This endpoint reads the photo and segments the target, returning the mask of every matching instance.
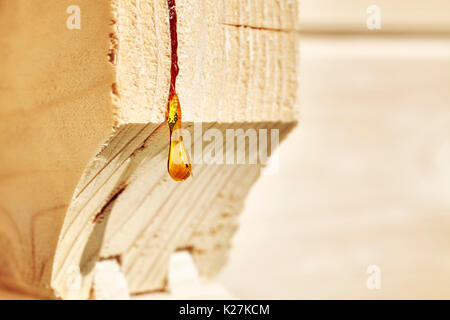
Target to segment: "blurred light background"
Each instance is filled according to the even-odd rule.
[[[279,149],[280,168],[276,175],[262,176],[248,198],[227,266],[218,279],[237,298],[450,298],[450,0],[374,0],[299,0],[300,123]],[[375,4],[380,10],[380,30],[367,29],[367,8]],[[380,267],[381,289],[369,290],[366,283],[370,275],[366,269],[372,265]]]

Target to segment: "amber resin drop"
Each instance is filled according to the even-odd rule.
[[[171,76],[169,92],[169,99],[167,109],[167,120],[170,131],[170,143],[168,161],[168,172],[173,179],[177,181],[182,181],[187,179],[191,174],[192,166],[184,145],[181,130],[182,126],[181,113],[181,108],[179,100],[175,90],[176,86],[176,79],[179,72],[177,50],[178,45],[177,34],[177,18],[175,0],[168,0],[171,46]]]
[[[170,131],[170,143],[168,161],[168,172],[173,179],[177,181],[185,181],[191,174],[192,166],[184,145],[181,130],[182,126],[181,117],[181,109],[177,94],[175,92],[170,99],[168,105],[168,111],[167,120]]]

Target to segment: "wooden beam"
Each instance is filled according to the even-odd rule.
[[[197,267],[193,260],[190,252],[186,250],[181,250],[173,253],[169,261],[168,272],[168,284],[166,290],[164,291],[157,292],[133,296],[132,298],[136,300],[147,299],[151,300],[170,299],[177,300],[182,299],[186,299],[190,300],[195,299],[233,299],[234,297],[221,285],[214,281],[209,281],[201,278],[197,269]]]
[[[194,178],[179,184],[171,180],[166,171],[169,135],[165,117],[169,88],[171,61],[167,0],[147,1],[141,0],[77,1],[81,20],[80,29],[67,29],[68,8],[73,2],[44,0],[39,2],[18,1],[3,3],[0,13],[2,50],[0,54],[0,68],[3,72],[0,81],[0,145],[5,151],[0,157],[0,282],[38,296],[83,299],[89,298],[98,261],[108,259],[119,260],[130,294],[164,289],[168,259],[176,249],[189,247],[202,275],[213,276],[224,263],[231,235],[236,227],[236,217],[253,182],[257,179],[262,162],[252,165],[208,165],[194,162]],[[177,87],[183,113],[184,127],[192,132],[197,122],[203,129],[214,128],[223,133],[228,129],[279,129],[281,140],[296,123],[297,63],[296,2],[283,8],[272,3],[257,1],[247,6],[238,1],[190,1],[177,4],[179,73]],[[209,142],[199,138],[203,148],[202,154],[207,154]]]

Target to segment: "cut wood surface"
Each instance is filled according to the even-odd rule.
[[[97,261],[117,260],[131,294],[164,289],[169,258],[179,248],[190,249],[202,277],[215,275],[226,259],[230,238],[236,228],[236,217],[251,186],[259,175],[261,163],[254,165],[207,165],[194,163],[194,178],[182,183],[171,181],[166,171],[169,136],[165,119],[170,77],[170,39],[167,1],[121,0],[99,1],[79,0],[81,28],[72,30],[66,28],[67,9],[74,1],[37,0],[0,1],[0,105],[0,146],[6,151],[0,154],[0,285],[41,297],[86,299],[90,297]],[[279,129],[281,140],[295,124],[297,83],[297,1],[274,2],[258,1],[245,4],[238,0],[190,1],[177,4],[179,72],[177,87],[183,113],[184,128],[192,131],[196,123],[224,132],[228,128]],[[204,142],[203,154],[210,152]]]
[[[165,291],[156,292],[152,293],[133,296],[133,299],[139,300],[148,299],[156,300],[179,299],[185,300],[204,299],[231,299],[235,298],[226,290],[224,286],[215,281],[202,279],[193,260],[190,252],[185,250],[180,250],[171,255],[168,267],[168,273],[167,277],[168,281],[167,287]]]
[[[122,270],[121,269],[120,261],[114,258],[97,261],[94,272],[94,278],[91,291],[91,298],[95,300],[129,300],[130,296],[128,286]]]

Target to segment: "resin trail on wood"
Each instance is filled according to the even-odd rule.
[[[177,17],[175,0],[168,0],[171,44],[171,76],[167,112],[167,120],[170,131],[170,140],[168,160],[168,171],[170,176],[177,181],[185,181],[191,174],[192,166],[183,142],[182,131],[182,125],[181,106],[176,91],[176,79],[179,72],[177,50],[178,45],[177,32]]]

